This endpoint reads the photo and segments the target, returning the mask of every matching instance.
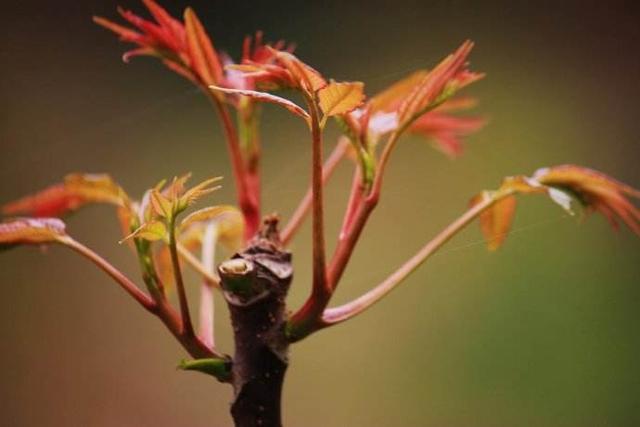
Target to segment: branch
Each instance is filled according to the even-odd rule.
[[[284,228],[281,234],[281,242],[286,246],[294,236],[302,224],[308,213],[312,204],[313,190],[311,185],[305,195],[292,215],[289,221]],[[322,170],[322,184],[325,185],[335,170],[337,166],[344,156],[349,144],[348,139],[340,138],[337,144],[326,160]]]
[[[130,295],[144,307],[147,311],[154,312],[157,304],[147,295],[143,292],[128,278],[116,268],[99,255],[79,242],[68,236],[66,236],[62,241],[65,245],[91,261],[112,278]]]
[[[447,227],[397,270],[381,283],[367,293],[352,301],[341,306],[325,310],[322,319],[322,327],[330,326],[350,319],[373,305],[389,293],[427,259],[474,219],[483,211],[502,198],[512,193],[506,193],[494,198],[488,198],[471,208]]]

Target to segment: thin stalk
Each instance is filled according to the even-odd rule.
[[[180,262],[176,245],[175,226],[173,218],[169,225],[169,247],[171,258],[178,297],[182,322],[182,332],[188,336],[195,336],[194,331],[190,316],[188,303],[180,265]]]
[[[166,299],[159,299],[155,301],[138,288],[134,283],[116,268],[99,255],[79,242],[67,236],[60,242],[91,261],[112,278],[130,295],[148,311],[158,317],[192,357],[197,358],[217,357],[224,358],[224,356],[213,349],[208,347],[201,341],[197,337],[184,334],[181,321],[178,315],[169,304]]]
[[[378,201],[376,197],[369,197],[362,198],[352,218],[347,231],[341,235],[329,265],[328,281],[332,289],[335,290],[354,251],[356,245],[366,224]]]
[[[323,299],[330,291],[327,286],[326,269],[325,242],[324,229],[323,182],[322,177],[323,173],[323,152],[322,129],[319,122],[319,115],[318,108],[315,101],[310,101],[309,104],[311,112],[312,132],[312,234],[313,246],[312,250],[313,266],[313,281],[312,285],[315,294]]]
[[[132,281],[102,257],[84,245],[70,237],[65,237],[62,243],[91,261],[112,278],[131,296],[146,309],[151,312],[154,312],[156,305],[155,301],[138,288]]]
[[[214,312],[215,308],[213,294],[211,286],[205,278],[201,286],[200,305],[200,310],[199,314],[200,324],[199,333],[204,344],[211,348],[215,348],[214,321]],[[201,253],[202,263],[209,274],[213,275],[215,260],[215,250],[217,239],[217,226],[214,222],[207,225],[204,233]]]
[[[339,235],[339,240],[342,240],[346,238],[352,225],[354,217],[361,202],[364,190],[364,185],[363,187],[361,168],[356,167],[353,174],[352,183],[350,194]]]
[[[397,129],[389,138],[386,143],[383,150],[378,162],[377,167],[376,173],[370,194],[374,195],[374,197],[379,197],[382,185],[383,178],[386,166],[390,158],[392,152],[401,134]]]
[[[209,272],[208,268],[200,261],[181,243],[177,242],[177,249],[180,256],[185,262],[199,274],[200,274],[207,283],[211,286],[215,288],[220,289],[220,285],[219,278],[213,274]]]
[[[511,194],[506,193],[494,198],[489,198],[474,206],[467,211],[443,230],[397,270],[381,283],[368,292],[352,301],[341,306],[325,310],[322,319],[322,327],[330,326],[347,320],[359,314],[379,301],[396,287],[419,266],[482,212],[501,198]]]
[[[281,233],[281,241],[286,246],[292,239],[299,229],[307,215],[311,207],[313,195],[313,187],[310,185],[305,195],[297,207]],[[323,186],[326,184],[345,154],[349,144],[348,139],[340,138],[337,144],[325,161],[322,171],[322,180]]]
[[[322,129],[320,125],[318,108],[314,99],[307,99],[311,118],[312,148],[312,214],[313,268],[312,291],[302,308],[293,315],[289,323],[292,327],[288,332],[294,340],[297,335],[302,334],[319,320],[331,296],[331,288],[327,281],[327,275],[325,251],[323,199],[322,162]]]

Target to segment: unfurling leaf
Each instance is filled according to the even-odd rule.
[[[61,216],[76,210],[89,203],[104,203],[122,206],[128,202],[126,194],[108,175],[98,174],[84,174],[75,173],[66,176],[63,183],[53,185],[32,195],[7,204],[1,208],[4,215],[26,215],[40,217],[52,217]]]
[[[214,47],[212,42],[193,10],[189,8],[184,11],[184,23],[170,16],[165,10],[152,0],[142,0],[156,22],[147,20],[127,10],[119,9],[121,15],[134,29],[127,28],[100,17],[94,17],[94,22],[118,34],[123,41],[136,44],[138,47],[124,54],[122,60],[128,61],[131,57],[143,55],[157,57],[171,70],[201,86],[218,83],[223,80],[224,76],[220,58]]]
[[[462,138],[479,130],[486,124],[486,119],[478,117],[464,117],[441,113],[439,108],[436,111],[428,112],[414,121],[409,128],[410,132],[424,137],[433,142],[437,148],[453,159],[463,153]]]
[[[506,238],[511,228],[516,206],[516,198],[513,196],[508,196],[492,204],[493,205],[482,212],[479,217],[481,230],[487,242],[488,249],[492,251],[497,250],[502,244]],[[487,192],[484,192],[472,199],[471,204],[473,206],[493,196]]]
[[[308,65],[303,62],[290,52],[282,51],[271,48],[270,49],[278,60],[290,74],[295,87],[298,87],[308,92],[314,93],[323,88],[327,85],[327,83],[320,73]]]
[[[372,113],[379,112],[377,111],[389,112],[397,110],[404,99],[410,94],[429,72],[428,70],[420,70],[413,73],[407,77],[393,84],[389,87],[372,98],[370,102]]]
[[[570,204],[575,197],[589,209],[602,213],[614,227],[618,228],[618,220],[622,220],[631,230],[640,235],[640,210],[629,201],[629,197],[640,198],[640,191],[633,188],[597,171],[574,165],[564,165],[540,169],[534,173],[532,177],[518,176],[505,178],[500,188],[494,192],[484,192],[472,199],[472,206],[491,199],[496,201],[480,214],[481,228],[491,250],[497,249],[503,242],[509,230],[515,210],[515,194],[529,194],[533,193],[544,194],[570,214],[574,215]]]
[[[398,109],[398,116],[401,127],[407,126],[418,117],[441,104],[455,94],[457,90],[481,77],[481,75],[470,73],[465,68],[467,58],[473,46],[472,41],[465,41],[456,52],[446,58],[432,70],[421,79],[411,92],[402,102]]]
[[[122,243],[133,238],[138,238],[150,241],[164,240],[165,242],[168,241],[168,234],[166,225],[162,221],[158,220],[152,220],[145,223],[140,226],[140,227],[119,242]]]
[[[223,74],[221,63],[211,41],[195,13],[191,8],[186,8],[184,15],[185,27],[188,50],[191,56],[192,63],[191,65],[196,71],[204,83],[208,85],[213,84],[222,80]]]
[[[361,105],[365,97],[363,90],[364,84],[361,82],[339,82],[331,81],[327,86],[318,91],[319,104],[325,116],[328,117],[348,113]]]
[[[590,210],[602,213],[608,220],[614,228],[618,228],[618,221],[621,220],[632,230],[640,236],[640,210],[632,204],[629,198],[640,199],[640,191],[635,189],[600,172],[576,165],[561,165],[559,166],[540,169],[534,173],[533,178],[546,185],[556,189],[568,191],[573,194]]]
[[[220,189],[220,186],[213,186],[211,185],[218,182],[223,178],[219,177],[215,177],[206,180],[184,192],[183,194],[179,195],[178,202],[178,212],[182,211],[193,204],[201,198],[208,194]]]
[[[214,92],[220,92],[233,95],[247,96],[259,101],[271,103],[279,105],[285,108],[289,111],[309,121],[309,114],[301,107],[289,100],[269,93],[251,90],[233,89],[214,86],[208,86]]]
[[[170,218],[173,213],[173,206],[171,200],[159,191],[153,188],[150,193],[150,203],[153,210],[154,216],[165,218]]]
[[[56,218],[19,218],[11,221],[0,223],[0,248],[6,248],[22,244],[40,244],[58,242],[62,242],[67,236],[65,230],[65,224],[60,220]]]

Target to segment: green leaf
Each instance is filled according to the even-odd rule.
[[[155,241],[162,240],[166,242],[168,241],[168,233],[167,228],[164,222],[159,220],[152,220],[143,224],[137,229],[119,242],[122,243],[130,239],[135,238],[143,239],[149,241]]]
[[[188,360],[183,359],[178,366],[178,369],[201,372],[215,377],[219,380],[224,382],[229,380],[231,377],[231,361],[220,358],[205,358],[203,359]]]

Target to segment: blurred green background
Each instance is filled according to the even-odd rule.
[[[521,199],[513,233],[498,253],[486,253],[476,226],[464,231],[382,303],[349,323],[320,333],[294,347],[284,394],[284,418],[287,426],[640,426],[639,240],[629,232],[613,233],[600,216],[579,224],[541,197]],[[174,14],[193,4],[219,47],[237,56],[243,35],[262,28],[270,39],[284,38],[298,43],[298,54],[328,77],[364,80],[370,94],[419,67],[429,67],[468,37],[477,41],[471,66],[489,76],[468,91],[481,99],[479,111],[490,119],[489,127],[468,141],[465,156],[452,162],[421,140],[405,139],[394,156],[382,199],[335,299],[341,303],[376,284],[465,208],[469,197],[484,188],[495,188],[504,175],[533,172],[536,167],[571,162],[604,170],[639,188],[640,8],[635,2],[539,2],[399,1],[381,2],[164,2]],[[133,194],[139,194],[162,178],[192,170],[196,179],[230,173],[220,129],[206,100],[192,87],[151,60],[119,61],[125,46],[90,21],[91,14],[115,17],[116,2],[23,0],[3,3],[1,50],[0,202],[10,200],[55,181],[70,171],[109,172]],[[23,247],[0,256],[0,367],[0,426],[227,426],[231,389],[203,376],[175,371],[174,367],[184,354],[162,326],[91,265],[56,246],[46,251]],[[268,107],[265,116],[265,209],[289,215],[306,188],[309,174],[309,143],[303,125],[280,110]],[[137,279],[136,262],[125,247],[117,245],[118,229],[110,208],[90,207],[68,220],[70,232]],[[309,292],[309,224],[293,243],[296,277],[290,300],[296,308]],[[328,190],[328,241],[333,242],[349,186],[350,166],[344,164]],[[232,349],[224,306],[217,302],[218,339],[224,351]],[[232,181],[228,178],[226,187],[215,196],[215,204],[233,201]],[[138,1],[122,0],[121,4],[140,12]]]

